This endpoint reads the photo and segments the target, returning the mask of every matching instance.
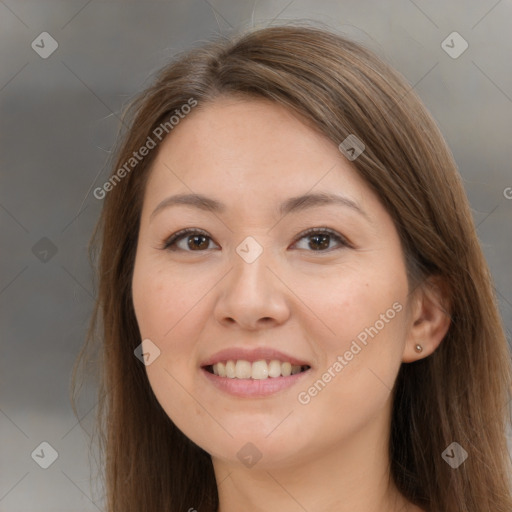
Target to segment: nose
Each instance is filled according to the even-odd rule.
[[[233,256],[233,267],[219,284],[219,294],[215,307],[214,316],[217,321],[227,327],[237,326],[241,329],[254,331],[263,328],[275,327],[286,322],[290,315],[289,300],[290,292],[276,265],[272,263],[265,250],[255,261],[248,263],[235,252]]]

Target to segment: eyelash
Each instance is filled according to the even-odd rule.
[[[195,234],[202,235],[212,240],[208,233],[200,229],[192,228],[186,228],[175,233],[165,240],[161,249],[171,251],[176,251],[180,250],[186,252],[206,252],[201,250],[195,251],[176,249],[175,244],[182,239],[189,235]],[[335,240],[340,243],[341,247],[338,247],[338,249],[345,247],[353,247],[344,237],[335,231],[328,228],[311,228],[301,233],[295,241],[294,244],[301,240],[302,238],[319,234],[325,234],[330,236]],[[336,249],[319,250],[311,250],[307,252],[326,253]]]

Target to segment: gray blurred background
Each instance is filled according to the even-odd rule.
[[[512,255],[512,141],[512,2],[504,0],[454,1],[399,0],[381,1],[312,0],[246,1],[224,0],[114,1],[98,0],[48,1],[0,0],[0,138],[1,150],[0,221],[2,236],[0,279],[1,350],[0,367],[0,511],[103,511],[101,482],[93,480],[97,469],[88,438],[96,410],[94,383],[86,387],[80,405],[80,425],[72,412],[68,393],[72,366],[83,342],[92,308],[94,294],[86,248],[102,204],[91,192],[108,178],[106,162],[118,128],[120,109],[174,53],[220,33],[227,35],[244,27],[269,25],[305,18],[321,22],[364,43],[404,74],[433,114],[452,149],[462,175],[483,247],[492,271],[509,340],[512,326],[512,277],[509,269]]]

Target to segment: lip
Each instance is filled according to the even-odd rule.
[[[285,377],[268,378],[260,380],[254,379],[242,379],[221,377],[209,372],[203,367],[199,370],[210,383],[223,392],[236,397],[245,398],[264,398],[289,388],[299,382],[305,375],[310,373],[311,368],[303,372]]]
[[[249,349],[241,347],[232,347],[232,348],[221,350],[202,362],[200,366],[203,368],[221,362],[231,360],[235,361],[240,360],[245,360],[251,363],[260,360],[271,360],[275,359],[284,362],[289,362],[293,365],[308,366],[312,367],[309,362],[299,359],[270,347],[260,347],[252,349]]]

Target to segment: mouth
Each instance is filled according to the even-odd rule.
[[[221,378],[244,380],[257,380],[276,379],[306,372],[311,368],[309,365],[299,365],[293,364],[289,361],[283,361],[276,359],[267,360],[263,359],[251,362],[242,359],[232,360],[220,361],[214,364],[207,365],[202,367],[206,372]]]

